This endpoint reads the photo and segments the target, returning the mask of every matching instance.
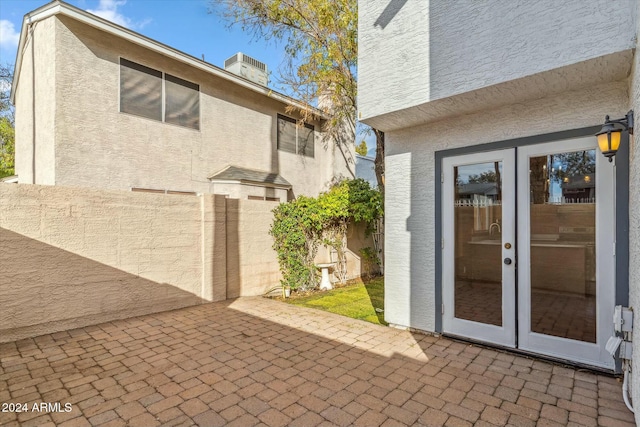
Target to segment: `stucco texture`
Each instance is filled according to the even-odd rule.
[[[4,184],[0,189],[0,341],[7,341],[70,328],[239,296],[259,295],[278,284],[280,279],[276,257],[268,231],[272,218],[273,202],[225,199],[221,196],[167,195],[108,190],[94,190],[54,186]]]
[[[316,130],[314,159],[277,150],[277,114],[294,115],[285,111],[286,105],[281,102],[94,28],[60,14],[38,22],[34,30],[37,51],[34,75],[27,48],[16,94],[18,174],[21,183],[31,183],[32,157],[32,114],[35,108],[37,134],[36,143],[36,183],[111,189],[128,189],[133,187],[182,191],[213,192],[214,188],[207,177],[227,166],[232,165],[280,174],[293,185],[293,195],[318,195],[336,175],[347,175],[345,163],[332,144],[322,142],[321,122],[312,122]],[[119,112],[119,58],[124,58],[200,85],[200,131]],[[48,93],[37,94],[34,106],[29,91],[35,75],[36,89],[46,82]]]
[[[55,131],[54,114],[56,110],[56,93],[54,89],[56,80],[55,69],[56,62],[55,35],[55,23],[52,19],[35,24],[25,46],[20,73],[20,84],[16,94],[16,172],[20,174],[20,180],[24,183],[38,183],[52,185],[55,181]]]
[[[634,45],[634,16],[629,12],[633,1],[612,2],[605,0],[584,1],[574,0],[560,2],[549,0],[532,2],[524,0],[512,1],[493,0],[478,2],[467,0],[452,2],[439,0],[421,1],[399,1],[387,2],[359,1],[359,118],[388,131],[392,127],[408,126],[408,122],[426,121],[430,114],[442,118],[473,103],[476,109],[489,101],[497,104],[504,95],[498,89],[502,83],[538,76],[537,93],[548,94],[545,73],[584,62],[581,72],[554,76],[552,80],[563,81],[566,86],[612,77],[606,75],[617,68],[597,66],[592,60],[632,49]],[[459,94],[472,94],[480,89],[484,93],[461,98],[459,103],[452,103]],[[507,90],[507,98],[522,90],[522,86]],[[441,111],[436,111],[440,104],[432,101],[449,99]],[[401,116],[396,115],[385,121],[383,115],[403,111]]]
[[[602,123],[604,112],[616,116],[623,116],[628,108],[628,82],[619,81],[528,102],[455,118],[417,127],[386,133],[385,176],[386,180],[385,211],[385,319],[392,324],[435,332],[436,309],[435,304],[435,209],[435,151],[587,127]]]
[[[629,306],[635,309],[634,324],[634,330],[640,327],[640,318],[638,308],[640,308],[640,147],[636,139],[638,131],[636,130],[636,135],[630,137],[629,157],[630,155],[629,201]],[[640,368],[640,339],[635,338],[633,345],[633,371],[631,385],[632,396],[636,411],[635,415],[636,423],[640,425],[640,402]],[[637,45],[629,87],[630,97],[630,108],[634,109],[636,124],[640,111],[640,56],[638,52],[639,45]],[[636,2],[636,21],[635,26],[636,34],[640,34],[640,22],[637,18],[640,14],[640,3]]]

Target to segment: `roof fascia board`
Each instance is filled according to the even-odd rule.
[[[259,182],[247,180],[241,180],[242,185],[249,185],[263,187],[275,188],[286,189],[291,189],[292,187],[291,185],[287,185],[271,183]]]
[[[67,16],[80,22],[116,36],[143,47],[221,78],[290,106],[300,109],[311,108],[314,114],[325,120],[331,118],[327,114],[313,107],[306,106],[302,103],[270,89],[237,77],[229,72],[200,60],[161,43],[70,5],[56,1],[44,6],[24,16],[17,56],[16,65],[19,77],[21,58],[21,53],[26,42],[26,29],[28,25],[58,14]],[[12,86],[11,100],[13,104],[14,98],[15,86]],[[14,85],[18,79],[14,77]]]
[[[293,187],[290,185],[286,185],[270,183],[261,182],[246,180],[220,180],[213,178],[209,178],[210,182],[214,184],[233,184],[248,185],[260,187],[278,188],[288,190]]]

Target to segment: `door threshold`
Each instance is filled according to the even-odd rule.
[[[468,343],[481,347],[521,356],[534,360],[544,361],[559,366],[606,375],[613,377],[621,376],[613,370],[583,363],[541,354],[515,348],[501,346],[494,344],[476,340],[469,338],[445,333],[441,333],[442,336],[457,342]]]

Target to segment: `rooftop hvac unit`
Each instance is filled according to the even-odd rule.
[[[260,85],[264,86],[268,86],[268,72],[266,64],[240,52],[225,60],[224,69]]]

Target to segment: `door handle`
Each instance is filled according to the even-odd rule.
[[[512,263],[512,262],[511,258],[505,258],[504,260],[504,264],[509,265],[513,264]]]

